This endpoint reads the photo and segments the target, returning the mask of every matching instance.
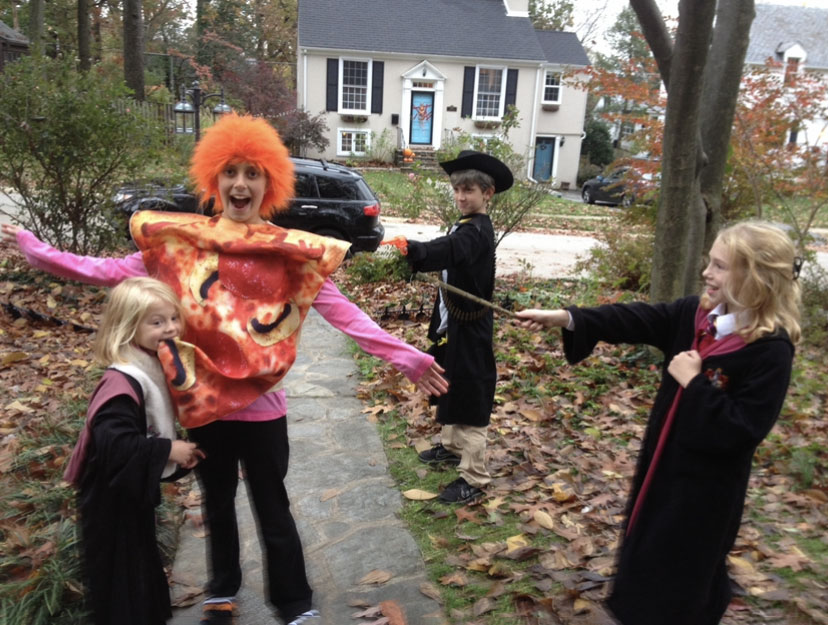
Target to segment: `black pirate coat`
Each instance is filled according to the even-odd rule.
[[[483,427],[488,425],[493,402],[497,375],[493,349],[493,315],[491,309],[446,291],[441,290],[448,312],[448,325],[445,334],[437,334],[440,323],[440,294],[436,299],[428,333],[436,347],[431,351],[446,371],[445,376],[449,382],[449,390],[437,400],[437,421],[443,424],[457,424]],[[426,242],[409,241],[407,260],[414,271],[428,271],[447,270],[447,283],[484,299],[491,300],[494,288],[494,233],[490,218],[484,214],[475,214],[456,221],[449,235]],[[444,337],[448,342],[439,345]]]
[[[784,331],[748,344],[736,351],[703,360],[702,370],[684,390],[660,460],[634,526],[623,539],[618,558],[616,579],[607,605],[624,625],[713,625],[719,622],[731,597],[725,560],[738,532],[754,451],[776,422],[789,385],[794,348]],[[563,330],[564,351],[569,362],[574,363],[589,355],[597,342],[650,344],[664,352],[662,379],[647,426],[627,507],[628,515],[640,491],[664,421],[679,385],[666,369],[675,354],[691,349],[695,331],[694,318],[699,300],[695,295],[667,304],[618,304],[589,309],[569,308],[574,320],[574,332]]]

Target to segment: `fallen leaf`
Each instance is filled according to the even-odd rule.
[[[381,602],[379,607],[383,616],[387,617],[389,625],[407,625],[407,621],[403,610],[397,602],[392,600],[387,600]]]
[[[381,585],[389,581],[393,576],[393,574],[387,571],[381,570],[373,570],[360,579],[358,583],[361,584],[372,585]]]
[[[546,512],[542,510],[535,510],[533,517],[534,521],[540,526],[546,529],[550,530],[554,530],[554,521],[552,517]]]
[[[430,500],[438,497],[438,494],[423,490],[419,489],[410,489],[402,492],[403,496],[408,499],[413,500],[421,501],[426,500]]]

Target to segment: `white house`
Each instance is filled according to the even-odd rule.
[[[756,16],[751,26],[750,41],[746,56],[747,67],[765,67],[768,58],[780,63],[780,79],[786,80],[802,72],[811,72],[821,74],[824,81],[828,79],[828,9],[790,5],[756,4]],[[811,145],[828,146],[828,119],[811,119],[802,127],[792,130],[788,138],[790,142],[807,143]]]
[[[539,180],[553,179],[556,185],[575,188],[587,93],[567,83],[567,74],[590,64],[585,52],[574,33],[536,31],[528,17],[528,0],[299,0],[297,90],[298,106],[313,115],[324,112],[332,141],[327,151],[313,155],[326,158],[366,155],[372,142],[385,135],[397,147],[438,149],[452,132],[460,131],[483,136],[495,134],[508,105],[512,104],[519,110],[519,126],[508,133],[514,149],[528,157],[526,176]]]

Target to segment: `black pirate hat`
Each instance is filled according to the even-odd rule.
[[[507,190],[513,185],[513,175],[508,166],[498,159],[488,154],[471,150],[462,150],[455,159],[448,161],[443,161],[439,163],[444,170],[449,175],[456,171],[475,170],[485,173],[493,178],[495,185],[495,194]]]

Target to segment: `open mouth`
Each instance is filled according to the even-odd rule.
[[[244,197],[246,198],[232,197],[231,196],[230,201],[233,207],[238,210],[244,209],[248,206],[250,202],[250,198]]]

